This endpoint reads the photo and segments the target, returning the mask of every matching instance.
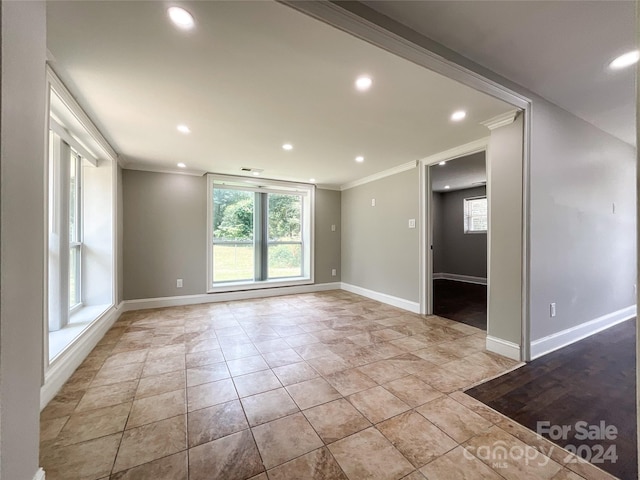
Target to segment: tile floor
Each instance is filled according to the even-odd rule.
[[[124,314],[41,414],[41,464],[48,480],[102,479],[119,480],[240,480],[479,479],[540,479],[569,480],[611,478],[604,472],[576,458],[463,393],[461,389],[516,367],[516,362],[485,351],[485,333],[471,326],[435,317],[423,317],[341,291],[268,298],[264,299],[139,311]]]

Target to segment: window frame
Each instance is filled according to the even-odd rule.
[[[69,260],[73,255],[76,259],[75,268],[75,274],[76,278],[75,285],[75,294],[77,302],[72,305],[70,296],[69,303],[69,313],[71,314],[83,307],[83,277],[82,272],[84,248],[83,247],[83,188],[83,157],[73,146],[69,146],[70,151],[70,155],[75,163],[75,183],[74,188],[75,192],[75,230],[74,234],[69,236]],[[69,191],[69,206],[71,209],[71,194],[70,177],[66,186]],[[69,266],[68,276],[69,288],[69,293],[71,293],[71,267]]]
[[[289,286],[308,285],[314,283],[314,233],[315,185],[309,184],[267,179],[261,179],[209,173],[207,177],[207,218],[206,241],[207,279],[206,289],[207,293],[216,293],[263,289]],[[268,264],[266,273],[267,278],[263,280],[253,280],[222,282],[214,282],[213,247],[214,243],[213,220],[214,210],[213,191],[215,187],[263,193],[290,194],[298,194],[302,196],[301,231],[302,255],[302,275],[297,277],[286,277],[268,278]],[[268,232],[264,231],[264,235],[254,235],[254,247],[257,242],[264,242],[266,250],[271,243],[268,238]],[[256,258],[254,262],[254,269],[260,259]],[[265,219],[268,224],[268,215]],[[264,213],[256,213],[263,216]],[[256,223],[254,218],[254,230]],[[269,210],[264,208],[265,213]]]
[[[488,230],[488,199],[486,194],[471,197],[467,197],[463,199],[463,230],[464,234],[487,234]],[[472,230],[470,227],[472,223],[471,220],[474,216],[469,213],[469,206],[472,201],[484,199],[487,203],[487,228],[484,230]]]

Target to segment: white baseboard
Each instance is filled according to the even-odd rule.
[[[340,282],[316,284],[253,290],[228,292],[166,297],[143,299],[128,300],[124,301],[124,311],[128,311],[155,308],[222,302],[260,298],[296,294],[309,293],[340,289]]]
[[[34,477],[33,480],[45,480],[45,471],[41,468],[39,468]]]
[[[40,405],[41,411],[48,404],[71,376],[76,369],[84,360],[111,327],[117,320],[123,312],[123,302],[116,307],[112,307],[108,310],[90,326],[64,351],[58,356],[45,373],[45,379],[44,383],[41,387],[40,398]],[[44,471],[42,475],[44,479]]]
[[[382,293],[360,287],[342,282],[341,287],[343,290],[370,298],[374,300],[400,308],[415,313],[420,313],[420,305],[419,303]]]
[[[491,352],[496,353],[505,357],[515,360],[520,361],[521,359],[520,347],[518,344],[495,337],[487,335],[486,340],[486,349]]]
[[[435,280],[441,279],[450,280],[468,283],[487,285],[487,278],[456,274],[446,273],[434,273],[432,278]]]
[[[607,314],[587,322],[564,330],[531,342],[531,359],[539,358],[544,355],[597,333],[636,316],[638,308],[634,305],[629,307]]]

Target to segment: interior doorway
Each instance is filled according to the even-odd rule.
[[[487,330],[487,251],[488,219],[486,151],[482,150],[471,154],[448,160],[429,166],[429,184],[428,201],[431,211],[431,266],[432,280],[429,295],[432,299],[432,314]]]

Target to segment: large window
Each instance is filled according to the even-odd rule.
[[[250,180],[239,177],[228,177],[209,175],[209,188],[210,249],[209,258],[209,291],[234,290],[312,282],[311,261],[312,251],[311,238],[313,186],[283,182]]]
[[[464,199],[464,233],[486,233],[488,224],[487,217],[487,200],[486,196],[470,198]]]
[[[69,307],[70,311],[74,311],[82,305],[82,283],[81,279],[82,263],[82,195],[81,191],[82,181],[82,157],[72,149],[70,149],[69,162],[69,245],[70,249],[69,256]]]

